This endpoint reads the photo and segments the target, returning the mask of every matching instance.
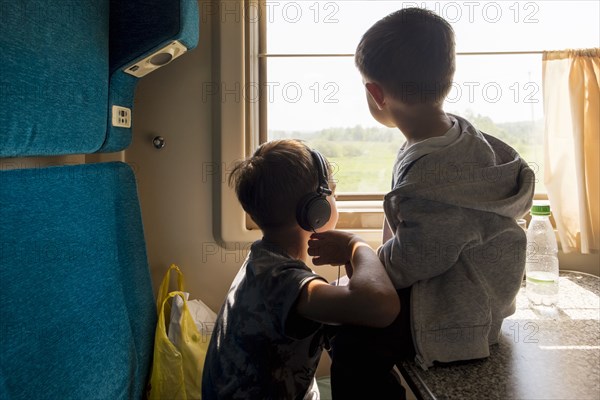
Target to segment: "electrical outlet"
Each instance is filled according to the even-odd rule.
[[[131,128],[131,109],[126,107],[119,106],[113,105],[112,108],[112,124],[114,127]]]

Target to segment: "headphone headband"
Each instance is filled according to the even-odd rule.
[[[317,151],[311,148],[310,150],[312,157],[317,169],[318,183],[317,192],[318,194],[327,196],[333,194],[329,187],[329,171],[327,163],[322,155]]]
[[[328,183],[329,178],[328,167],[326,160],[318,151],[309,149],[317,171],[318,182],[318,186],[314,192],[309,193],[302,198],[297,205],[296,216],[298,224],[304,229],[308,231],[314,231],[323,226],[329,221],[331,214],[331,208],[326,196],[333,194]]]

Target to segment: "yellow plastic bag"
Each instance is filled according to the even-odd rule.
[[[158,291],[157,296],[156,302],[157,310],[157,315],[160,315],[162,304],[168,295],[170,278],[171,274],[173,271],[178,274],[177,279],[177,291],[185,292],[185,286],[183,274],[177,265],[172,264],[167,271],[164,276]],[[170,315],[170,306],[171,305],[167,304],[166,315]]]
[[[155,336],[154,355],[148,397],[151,400],[181,399],[186,400],[201,399],[201,384],[203,367],[209,341],[203,339],[198,330],[191,315],[183,291],[183,275],[177,266],[172,265],[167,272],[159,289],[157,300],[158,319]],[[181,334],[179,349],[170,341],[167,335],[165,320],[165,307],[171,298],[179,295],[183,301],[183,308],[181,324]],[[179,273],[178,281],[178,291],[167,293],[170,273],[173,269]]]

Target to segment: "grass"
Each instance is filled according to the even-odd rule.
[[[363,141],[359,142],[350,142],[319,141],[309,144],[323,153],[334,167],[334,178],[337,183],[337,193],[386,193],[391,189],[392,169],[400,143],[374,142]],[[353,149],[354,153],[360,155],[345,156],[339,151],[327,151],[328,146],[335,146],[341,149]]]
[[[339,141],[317,140],[307,143],[323,153],[334,167],[334,178],[337,183],[337,193],[387,193],[391,190],[392,171],[397,152],[402,142]],[[536,175],[536,192],[545,192],[540,162],[534,162],[541,157],[535,153],[540,151],[534,146],[525,146],[521,145],[519,151],[522,157],[529,162]],[[349,156],[343,154],[344,150],[353,154]]]

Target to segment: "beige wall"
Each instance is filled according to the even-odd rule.
[[[197,48],[163,68],[141,79],[137,87],[133,113],[134,123],[132,144],[126,152],[126,160],[136,172],[150,267],[155,289],[169,264],[176,263],[183,269],[192,298],[200,298],[217,311],[239,265],[239,255],[231,256],[223,263],[206,254],[215,251],[212,229],[212,179],[203,175],[213,163],[212,150],[212,117],[210,99],[202,99],[202,84],[211,81],[211,37],[210,22],[201,17],[200,41]],[[159,151],[152,146],[152,138],[159,135],[164,137],[166,146]]]

